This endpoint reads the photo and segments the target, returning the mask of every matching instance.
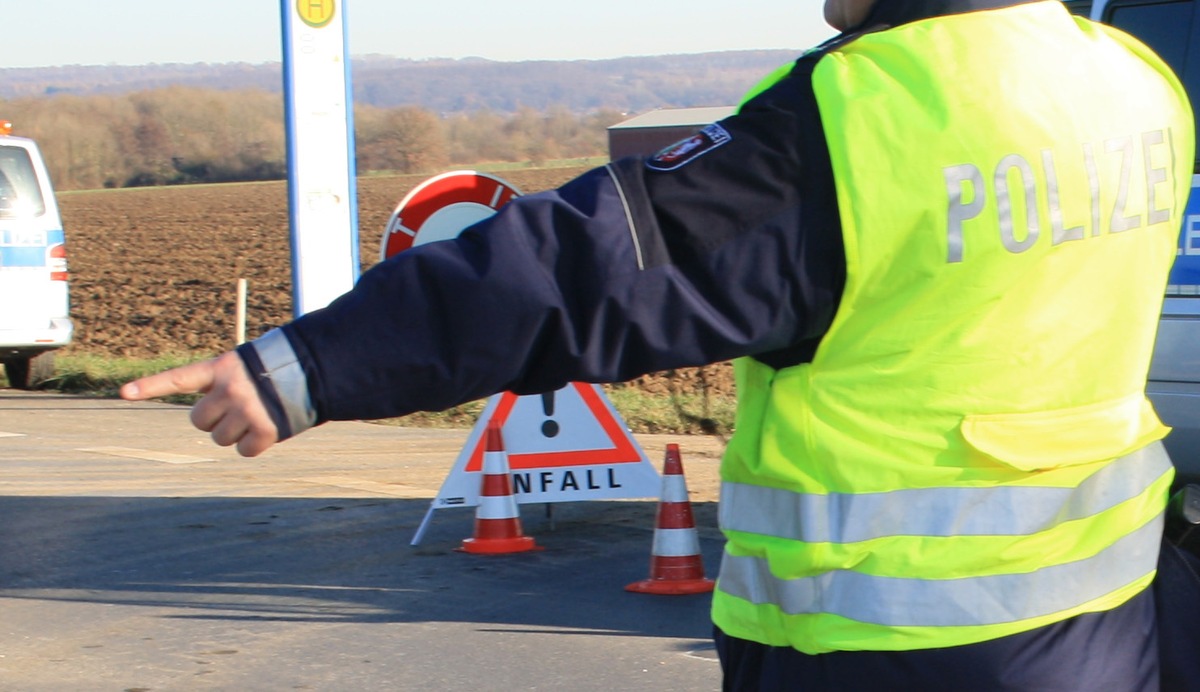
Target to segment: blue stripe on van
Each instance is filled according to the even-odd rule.
[[[1200,189],[1200,175],[1193,177],[1193,183],[1178,241],[1177,254],[1168,283],[1170,287],[1195,289],[1200,286]],[[1187,293],[1195,293],[1193,289]]]
[[[8,267],[33,268],[45,267],[47,263],[47,249],[53,245],[63,243],[65,235],[62,229],[45,231],[46,245],[18,246],[0,244],[0,269]]]

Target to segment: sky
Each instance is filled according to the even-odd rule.
[[[481,57],[501,61],[603,59],[619,57],[755,49],[805,49],[835,33],[822,19],[822,0],[614,0],[581,3],[576,0],[513,0],[504,3],[479,0],[337,0],[347,21],[349,53],[354,56],[377,54],[410,59]],[[281,58],[281,3],[291,0],[28,0],[5,2],[0,21],[5,30],[0,68],[70,65],[135,65],[158,63],[280,62]]]

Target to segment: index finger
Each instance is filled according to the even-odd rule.
[[[128,400],[142,400],[174,394],[198,393],[206,391],[213,385],[215,374],[212,360],[190,364],[134,380],[123,385],[120,390],[121,398]]]

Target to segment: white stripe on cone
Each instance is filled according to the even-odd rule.
[[[509,495],[503,496],[481,496],[476,511],[476,519],[493,520],[510,519],[520,517],[514,495]]]
[[[679,557],[700,555],[700,546],[698,536],[695,528],[689,529],[657,529],[654,535],[652,551],[654,555],[665,557]]]
[[[662,477],[661,502],[674,503],[688,502],[689,500],[685,477],[677,474],[669,474]]]

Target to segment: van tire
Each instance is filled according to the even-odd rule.
[[[54,352],[44,352],[35,356],[23,356],[7,358],[3,361],[6,377],[11,387],[23,390],[31,390],[55,376]]]

